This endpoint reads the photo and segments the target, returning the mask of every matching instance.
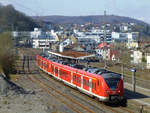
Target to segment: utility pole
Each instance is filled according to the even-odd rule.
[[[124,79],[124,64],[122,63],[121,67],[122,79],[123,81]]]
[[[104,59],[104,70],[106,67],[106,50],[104,46],[104,42],[106,42],[106,11],[104,11],[104,33],[103,46],[103,54],[105,58]]]

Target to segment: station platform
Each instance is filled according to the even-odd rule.
[[[132,84],[124,82],[126,83],[124,83],[125,93],[124,91],[125,97],[126,97],[128,101],[132,100],[137,102],[141,104],[142,105],[150,107],[150,89],[143,88],[138,86],[136,86],[136,89],[134,93],[132,89]]]

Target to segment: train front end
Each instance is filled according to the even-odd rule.
[[[103,86],[103,91],[105,92],[103,92],[107,100],[105,101],[112,102],[121,102],[124,98],[124,91],[123,80],[121,79],[121,75],[117,73],[109,72],[111,73],[106,73],[102,74],[103,78],[103,84],[102,82]]]

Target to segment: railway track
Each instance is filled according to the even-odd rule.
[[[79,107],[83,109],[83,112],[85,110],[90,113],[96,113],[94,111],[88,108],[88,107],[81,104],[77,101],[74,100],[68,96],[55,89],[49,85],[45,83],[45,82],[38,78],[34,76],[34,80],[32,77],[28,76],[28,77],[31,81],[35,83],[41,88],[49,94],[55,97],[57,97],[55,98],[61,101],[61,102],[68,106],[73,110],[78,113],[82,113],[81,110],[80,108],[79,110]],[[72,104],[70,104],[65,100],[63,99],[64,97],[68,100],[72,102],[73,103],[73,104]],[[53,94],[56,93],[60,95],[60,96]],[[78,106],[76,107],[73,105],[74,104],[75,104]],[[38,80],[39,82],[37,82]],[[38,83],[40,82],[40,84]]]
[[[65,89],[67,90],[69,89],[72,96],[66,95],[64,91],[63,94],[60,89],[60,91],[55,88],[53,84],[57,84],[58,86],[56,87],[60,87],[61,90],[62,82],[61,84],[58,80],[57,82],[52,76],[51,78],[45,73],[40,71],[40,73],[36,72],[37,73],[29,73],[28,70],[32,71],[31,67],[32,68],[35,68],[35,62],[33,59],[31,62],[30,58],[28,58],[30,59],[25,61],[29,63],[25,63],[28,65],[24,68],[24,70],[27,75],[26,74],[28,80],[29,80],[39,87],[48,94],[55,97],[58,100],[64,104],[75,112],[80,113],[84,112],[87,113],[87,112],[92,113],[103,113],[107,112],[120,113],[134,113],[134,112],[124,107],[119,106],[115,107],[106,105],[105,104],[98,101],[94,99],[90,98],[86,95],[79,92],[66,85],[67,88]],[[86,102],[88,104],[83,104],[81,101],[81,100]],[[83,96],[78,96],[78,95],[82,95]],[[28,74],[32,74],[31,76]],[[84,97],[85,99],[81,98]],[[41,76],[43,78],[40,78]],[[51,85],[49,84],[50,82],[51,84]],[[88,105],[89,107],[86,106]],[[93,108],[95,109],[90,109]],[[56,94],[57,92],[57,96]],[[64,98],[65,96],[65,100]],[[23,60],[22,61],[23,63]],[[40,77],[39,76],[40,74]]]
[[[57,99],[63,103],[67,106],[74,111],[78,113],[85,112],[85,111],[91,113],[99,112],[102,113],[106,112],[106,111],[102,109],[103,107],[104,108],[107,109],[107,112],[119,113],[133,113],[131,112],[130,112],[124,109],[124,108],[117,110],[111,107],[107,106],[106,106],[103,104],[101,104],[98,102],[93,99],[92,99],[89,101],[93,101],[93,100],[95,101],[98,106],[93,105],[96,104],[94,103],[95,104],[90,104],[92,103],[88,101],[88,103],[86,100],[86,103],[87,103],[91,106],[92,106],[93,109],[97,109],[97,111],[94,111],[86,106],[86,105],[80,103],[81,99],[84,101],[82,98],[80,98],[77,96],[76,99],[69,96],[64,93],[66,92],[63,92],[63,93],[50,85],[43,80],[37,77],[36,76],[32,77],[31,76],[27,74],[28,75],[26,75],[28,79],[34,83],[43,90],[49,94],[53,96]],[[45,80],[48,80],[48,82],[53,82],[49,80],[52,79],[47,76],[47,79],[46,77],[45,79],[46,76],[42,76]],[[66,100],[67,100],[71,101],[72,103],[70,103],[67,102]],[[75,94],[71,93],[73,94],[71,95],[75,97],[76,96]],[[25,67],[25,69],[27,72],[29,67],[28,68],[27,66],[27,70]],[[81,95],[77,90],[78,94],[76,95],[80,95]],[[76,104],[74,107],[73,105],[72,102],[73,103]],[[56,91],[54,93],[50,92],[52,91]],[[59,95],[55,95],[55,94],[56,93],[60,94]],[[88,99],[89,100],[88,96],[86,99]],[[67,99],[63,99],[64,97]],[[101,108],[98,107],[101,106],[102,108]],[[55,84],[54,81],[53,84]],[[41,75],[41,73],[39,74]],[[38,75],[37,73],[36,75]],[[63,98],[61,98],[62,96]],[[79,108],[81,109],[78,109]],[[81,110],[82,109],[84,110]]]

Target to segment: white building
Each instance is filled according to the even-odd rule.
[[[93,44],[91,45],[95,44],[93,45],[100,43],[102,41],[104,41],[105,34],[106,32],[106,37],[105,41],[108,42],[112,42],[112,38],[110,30],[106,30],[106,31],[99,29],[93,29],[87,32],[79,32],[76,30],[74,30],[74,34],[75,34],[77,39],[79,40],[77,41],[81,44],[86,45]]]
[[[50,43],[55,42],[57,41],[54,39],[44,38],[46,39],[42,38],[35,38],[35,40],[34,38],[32,42],[33,48],[47,49],[51,48],[50,47]]]
[[[150,54],[146,57],[147,61],[147,69],[150,69]]]
[[[142,53],[141,51],[133,51],[133,55],[130,57],[133,57],[133,61],[131,61],[135,64],[139,64],[142,63],[142,56],[143,58]]]
[[[33,48],[46,48],[46,49],[50,48],[50,43],[56,42],[60,40],[59,39],[57,35],[54,31],[54,30],[49,31],[45,32],[44,33],[41,29],[37,28],[34,28],[34,31],[30,33],[30,37],[32,38],[32,44]]]
[[[33,38],[40,38],[40,37],[42,34],[42,30],[39,28],[35,28],[33,29],[35,30],[30,33],[32,39]]]
[[[15,38],[19,36],[18,32],[16,31],[12,31],[12,36]]]
[[[94,43],[99,43],[100,41],[100,36],[98,35],[86,35],[84,36],[79,36],[77,37],[78,41],[78,42],[87,44]]]
[[[112,39],[115,41],[122,41],[131,42],[136,41],[137,38],[139,34],[138,32],[124,33],[116,32],[112,32]]]
[[[63,52],[64,48],[65,47],[74,43],[73,42],[70,38],[67,38],[67,39],[60,43],[59,48],[59,52]]]
[[[138,64],[136,65],[141,65],[142,68],[150,69],[150,53],[147,53],[143,54],[143,52],[139,51],[134,51],[132,55],[131,53],[131,56],[133,60],[131,60],[131,63]]]

